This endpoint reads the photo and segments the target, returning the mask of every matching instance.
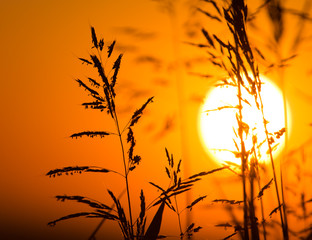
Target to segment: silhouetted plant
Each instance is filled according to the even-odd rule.
[[[141,190],[140,197],[140,212],[138,217],[134,220],[132,210],[130,188],[128,176],[139,164],[141,160],[141,156],[133,154],[136,143],[133,128],[142,116],[145,109],[153,100],[152,96],[138,109],[133,114],[127,123],[123,128],[120,127],[115,102],[116,95],[115,87],[122,57],[124,55],[120,54],[113,64],[112,70],[113,74],[110,78],[105,71],[102,58],[105,53],[104,48],[104,41],[102,37],[99,41],[96,35],[95,29],[91,26],[92,48],[97,52],[90,54],[89,59],[83,58],[79,58],[82,63],[93,66],[98,73],[100,79],[87,78],[89,82],[90,86],[85,82],[79,79],[76,80],[80,86],[85,90],[92,99],[91,102],[82,103],[83,107],[103,111],[113,120],[116,128],[116,132],[99,131],[86,131],[75,133],[70,136],[72,138],[91,137],[89,138],[99,137],[101,138],[113,135],[118,137],[120,142],[124,172],[123,174],[117,171],[96,166],[72,166],[51,170],[45,175],[52,177],[77,173],[81,174],[86,172],[101,173],[116,173],[125,179],[129,217],[127,215],[124,208],[112,190],[107,190],[110,197],[114,203],[113,207],[108,205],[86,197],[77,195],[73,196],[61,195],[55,196],[58,201],[72,201],[82,203],[88,205],[92,210],[88,212],[81,212],[68,215],[47,223],[53,227],[57,222],[78,217],[95,218],[100,218],[104,220],[112,220],[118,222],[120,229],[125,240],[153,240],[157,238],[164,238],[167,236],[159,235],[164,209],[166,205],[177,214],[180,228],[180,238],[190,237],[201,229],[201,227],[195,227],[194,223],[188,226],[184,232],[182,231],[180,214],[183,210],[179,211],[176,199],[177,196],[190,190],[193,186],[195,182],[200,181],[202,177],[226,168],[224,167],[205,172],[199,173],[182,180],[180,175],[181,171],[181,159],[175,168],[173,156],[170,157],[166,148],[166,153],[169,164],[169,168],[166,167],[166,172],[170,180],[170,186],[165,190],[154,183],[150,183],[161,191],[160,195],[147,208],[143,190]],[[152,207],[159,205],[158,209],[147,229],[146,224],[147,219],[146,212]],[[106,54],[108,60],[111,56],[116,43],[114,40],[108,47]],[[207,196],[201,196],[184,209],[190,209]],[[102,222],[92,235],[90,239],[95,239],[95,235]],[[126,157],[125,143],[125,139],[129,146]]]
[[[231,0],[226,6],[221,8],[217,2],[210,0],[205,2],[212,4],[215,10],[215,15],[201,9],[198,10],[203,13],[211,19],[215,21],[224,22],[228,29],[232,39],[225,40],[215,35],[211,36],[206,29],[202,28],[202,33],[207,41],[206,45],[200,44],[196,45],[201,48],[208,48],[207,52],[211,56],[210,60],[212,64],[223,71],[228,76],[222,80],[217,86],[237,88],[238,106],[223,106],[217,109],[213,109],[209,111],[229,109],[230,107],[236,113],[237,129],[234,130],[239,142],[234,141],[237,151],[232,153],[236,156],[234,157],[242,159],[240,168],[243,190],[243,208],[244,216],[243,227],[236,228],[235,232],[243,230],[242,239],[259,239],[259,234],[258,223],[255,210],[254,201],[257,197],[261,199],[263,195],[263,191],[270,186],[272,180],[261,189],[259,170],[259,156],[256,152],[264,142],[268,147],[268,152],[271,162],[278,206],[271,212],[270,216],[278,210],[279,210],[284,239],[288,239],[288,230],[284,217],[280,208],[284,205],[281,201],[278,187],[275,167],[273,157],[273,151],[275,142],[275,138],[279,138],[286,132],[284,127],[276,133],[270,133],[267,129],[268,122],[265,117],[263,109],[264,109],[261,93],[261,87],[262,83],[257,63],[254,57],[254,50],[250,44],[246,29],[246,25],[249,20],[248,10],[244,0]],[[261,113],[264,130],[266,138],[263,142],[259,143],[257,137],[249,131],[250,127],[244,120],[243,108],[250,104],[242,94],[243,90],[253,98],[257,110]],[[254,191],[254,181],[258,179],[259,194],[255,198]],[[249,149],[246,148],[246,137],[252,139],[253,146]],[[264,222],[264,216],[262,215],[263,230],[264,238],[266,238],[266,234]],[[231,204],[242,201],[230,201]],[[257,48],[257,53],[261,53]],[[249,194],[246,192],[249,188]]]
[[[111,135],[118,136],[121,147],[122,155],[122,159],[124,167],[124,174],[111,170],[99,167],[87,166],[65,167],[66,168],[52,170],[47,173],[48,176],[58,176],[64,174],[90,172],[107,173],[112,172],[117,173],[125,179],[129,216],[130,217],[126,217],[125,210],[121,205],[119,200],[112,191],[107,190],[115,205],[117,210],[104,204],[91,200],[81,196],[56,196],[57,199],[63,201],[67,200],[76,201],[87,204],[95,210],[91,212],[85,212],[73,214],[63,217],[49,223],[49,225],[55,225],[56,222],[63,220],[82,216],[89,217],[95,217],[117,221],[121,229],[125,239],[141,239],[144,235],[144,229],[146,220],[145,213],[145,198],[142,190],[140,198],[141,200],[141,211],[137,226],[137,233],[134,232],[134,227],[133,220],[128,176],[139,164],[141,160],[140,156],[134,154],[134,148],[136,143],[133,130],[133,127],[141,117],[147,105],[153,101],[153,97],[149,98],[138,110],[136,110],[124,128],[120,128],[118,117],[116,110],[115,99],[116,95],[115,88],[122,58],[122,53],[114,62],[112,68],[113,73],[111,77],[107,75],[103,66],[102,56],[105,55],[104,46],[104,38],[98,40],[94,28],[91,26],[91,33],[93,46],[91,47],[97,51],[91,54],[88,59],[84,58],[79,58],[84,64],[91,65],[97,70],[99,76],[99,80],[88,78],[90,85],[79,79],[76,80],[80,86],[86,91],[93,101],[82,103],[85,108],[97,109],[101,111],[105,111],[115,123],[116,133],[101,131],[84,131],[70,135],[71,138],[86,137],[105,137]],[[107,60],[111,57],[115,44],[115,40],[107,47],[106,56]],[[130,145],[127,157],[125,149],[123,136],[128,129],[126,142]]]

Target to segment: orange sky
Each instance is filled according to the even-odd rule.
[[[181,43],[185,41],[205,41],[200,34],[201,24],[221,35],[224,30],[218,28],[200,15],[194,14],[189,1],[177,1],[175,13],[170,15],[162,4],[148,0],[60,1],[14,1],[2,1],[0,5],[1,93],[1,165],[0,230],[5,239],[87,239],[99,221],[86,219],[61,222],[53,228],[47,227],[47,222],[67,214],[84,209],[78,204],[56,202],[53,197],[58,194],[86,195],[104,202],[109,199],[105,189],[115,189],[116,195],[123,190],[123,183],[119,177],[97,174],[86,174],[50,179],[44,175],[51,169],[79,165],[93,165],[122,170],[118,142],[115,138],[73,140],[68,137],[73,133],[86,130],[113,130],[113,125],[101,114],[83,109],[80,105],[86,97],[85,92],[79,88],[74,79],[97,75],[78,61],[76,57],[86,57],[90,51],[91,42],[90,25],[94,26],[98,34],[108,42],[117,40],[114,58],[120,53],[124,53],[117,87],[121,122],[125,124],[134,111],[138,108],[151,96],[155,96],[154,103],[150,105],[135,130],[137,137],[137,153],[142,155],[143,160],[136,172],[131,177],[134,203],[138,204],[140,188],[145,188],[147,203],[157,195],[157,191],[149,185],[149,180],[166,187],[167,181],[164,169],[166,163],[165,146],[178,158],[187,159],[184,170],[186,175],[217,168],[218,164],[208,158],[201,146],[197,130],[197,117],[200,101],[215,82],[193,76],[189,72],[215,71],[204,58],[205,52]],[[312,116],[311,73],[311,43],[307,42],[298,49],[298,56],[285,71],[286,91],[293,118],[292,132],[289,141],[289,151],[304,145],[308,163],[300,168],[310,167],[311,157]],[[193,213],[201,220],[197,223],[204,227],[202,236],[225,237],[232,231],[213,227],[227,215],[214,215],[211,200],[218,198],[241,198],[234,190],[240,187],[233,182],[229,184],[228,178],[218,173],[213,177],[208,177],[192,194],[195,198],[202,194],[208,195],[200,209],[208,210]],[[263,25],[261,34],[252,33],[251,42],[265,48],[265,35],[270,33],[269,25]],[[289,21],[283,46],[285,58],[291,53],[286,51],[298,21]],[[118,231],[116,225],[106,225],[99,233],[99,239],[114,228]],[[173,225],[161,234],[178,234],[178,225]],[[176,217],[167,210],[164,221],[174,222]],[[268,76],[278,84],[275,73]],[[311,25],[306,25],[306,32],[311,32]],[[311,182],[310,173],[305,177]]]

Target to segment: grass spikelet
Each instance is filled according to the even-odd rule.
[[[168,168],[166,167],[165,166],[166,172],[167,174],[169,179],[171,179],[170,173]]]
[[[177,166],[177,173],[179,173],[181,171],[180,168],[182,160],[180,158],[180,160]]]
[[[62,174],[66,174],[66,175],[70,174],[73,175],[74,173],[91,172],[106,173],[110,172],[114,172],[114,171],[99,167],[81,166],[77,166],[73,167],[66,167],[59,169],[50,170],[46,175],[47,176],[51,177],[51,176],[55,177],[56,176],[61,176]]]
[[[100,84],[95,80],[91,78],[88,78],[90,83],[91,83],[91,85],[97,88],[101,87],[100,86]]]
[[[228,105],[220,107],[219,107],[215,109],[211,109],[204,111],[208,113],[210,113],[208,112],[219,111],[225,109],[239,109],[239,105],[235,106],[229,106],[231,105],[227,106]]]
[[[199,43],[195,43],[184,41],[183,43],[193,46],[200,48],[209,48],[210,46],[210,45]]]
[[[79,60],[81,60],[83,65],[85,62],[88,66],[89,64],[92,65],[92,64],[93,63],[88,60],[83,58],[79,58]]]
[[[263,60],[267,60],[266,59],[263,54],[258,48],[254,48],[255,51]]]
[[[133,154],[134,148],[136,144],[136,143],[133,132],[131,127],[129,127],[129,130],[127,136],[127,142],[131,144],[130,145],[128,152],[128,162],[129,166],[128,166],[130,171],[134,170],[137,164],[138,165],[140,163],[141,157],[137,155],[134,156]]]
[[[192,210],[192,207],[202,200],[206,198],[208,196],[206,195],[204,196],[202,196],[194,200],[191,204],[186,207],[191,210]]]
[[[156,184],[152,182],[148,182],[155,187],[163,192],[167,192],[165,190]]]
[[[279,209],[280,211],[280,207],[281,208],[283,204],[280,205],[272,210],[269,215],[270,218],[275,212],[276,214]]]
[[[171,159],[167,148],[165,148],[167,160],[168,160],[168,165],[171,166]]]
[[[187,227],[186,232],[187,236],[190,237],[191,237],[192,234],[191,234],[194,228],[195,224],[193,223],[192,223]]]
[[[101,209],[112,210],[114,210],[113,209],[106,205],[102,203],[92,199],[81,196],[73,196],[61,195],[57,195],[55,198],[59,201],[65,202],[63,201],[67,200],[72,201],[77,201],[77,202],[86,204],[93,208]]]
[[[100,76],[102,80],[105,85],[106,88],[109,88],[109,83],[107,78],[104,72],[104,70],[100,61],[96,55],[90,55],[91,59],[92,59],[94,68],[96,68],[98,70],[99,76]]]
[[[76,133],[71,135],[70,137],[72,138],[76,138],[85,136],[93,138],[94,137],[100,137],[102,138],[108,135],[110,135],[110,133],[103,131],[83,131],[85,132]]]
[[[81,213],[70,214],[66,216],[60,218],[56,220],[52,221],[47,224],[50,226],[55,226],[57,222],[70,219],[84,216],[85,217],[100,217],[100,214],[98,214],[91,212],[79,212]]]
[[[84,88],[89,92],[91,92],[89,93],[93,96],[99,96],[99,93],[96,91],[90,88],[83,82],[79,79],[76,79],[76,81],[80,84],[78,85]]]
[[[139,217],[137,221],[137,236],[144,236],[146,220],[145,214],[146,210],[145,199],[143,192],[143,190],[141,190],[140,199],[140,212]]]
[[[199,8],[197,8],[198,11],[202,13],[208,17],[213,20],[215,20],[219,22],[222,22],[220,18],[214,15],[210,14],[210,13]]]
[[[208,32],[203,28],[202,27],[202,32],[208,42],[211,47],[215,48],[214,42],[213,41]]]
[[[138,121],[142,115],[144,110],[149,103],[153,102],[153,98],[155,97],[152,97],[150,98],[144,103],[140,109],[136,110],[131,118],[130,124],[130,128],[131,127],[138,122]]]
[[[218,168],[205,172],[201,172],[197,174],[195,174],[189,177],[188,179],[192,179],[208,175],[213,173],[219,171],[226,169],[228,169],[228,166],[223,166],[225,167]]]
[[[217,4],[214,0],[204,0],[205,2],[210,3],[211,3],[216,10],[220,16],[222,15],[220,10]]]
[[[283,128],[277,132],[274,132],[275,137],[278,139],[282,137],[286,131],[286,130],[287,129]]]
[[[244,203],[243,202],[243,201],[232,200],[224,199],[216,199],[211,202],[217,203],[222,202],[220,203],[225,203],[233,205],[238,204]]]
[[[86,109],[90,107],[92,109],[100,109],[102,111],[107,107],[101,104],[104,102],[97,100],[93,102],[82,103],[82,107],[83,105]]]
[[[114,69],[114,73],[111,79],[112,80],[110,86],[111,91],[114,97],[115,97],[114,87],[116,83],[117,79],[117,76],[120,68],[121,60],[121,59],[123,55],[121,53],[115,62],[112,69]]]
[[[102,39],[104,38],[100,39],[99,44],[100,51],[102,51],[104,46],[104,39]]]
[[[132,228],[131,228],[129,223],[126,218],[124,210],[121,205],[119,200],[115,197],[112,191],[108,190],[109,195],[110,195],[114,202],[117,209],[118,217],[119,222],[122,229],[122,231],[124,235],[125,239],[131,239],[133,238]]]
[[[129,159],[132,159],[133,157],[133,150],[135,145],[135,141],[132,129],[129,126],[129,130],[127,136],[127,143],[130,143],[130,147],[128,151],[128,155]]]
[[[116,41],[114,40],[111,45],[108,46],[108,52],[107,50],[108,55],[108,59],[110,57],[113,51]]]
[[[226,44],[214,34],[213,35],[214,39],[218,42],[220,46],[229,50],[231,50],[231,46]]]
[[[92,42],[95,48],[98,48],[98,42],[95,31],[94,27],[91,27],[91,32]]]
[[[229,227],[233,227],[234,226],[228,223],[222,223],[220,224],[216,224],[215,227],[224,227],[225,229]]]
[[[146,210],[145,203],[145,199],[144,195],[143,190],[141,190],[140,201],[141,212],[140,213],[140,219],[142,223],[143,221],[143,220],[145,216],[145,208]]]
[[[273,178],[263,187],[262,188],[259,192],[257,196],[257,198],[261,198],[263,196],[263,192],[267,189],[271,187],[270,186],[273,180]]]

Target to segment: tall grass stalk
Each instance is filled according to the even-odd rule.
[[[257,140],[256,136],[253,136],[253,148],[252,152],[254,160],[253,166],[255,173],[255,178],[257,178],[258,188],[259,190],[262,189],[261,184],[261,180],[259,168],[259,163],[256,151],[256,144]],[[264,207],[262,196],[260,196],[261,217],[261,222],[263,230],[263,236],[264,240],[266,240],[266,236],[267,234],[265,224]]]
[[[190,238],[202,228],[199,226],[195,228],[195,223],[190,223],[184,232],[181,220],[181,214],[184,210],[191,209],[207,196],[202,196],[196,199],[181,211],[177,199],[178,196],[191,190],[194,184],[199,181],[205,176],[227,168],[224,167],[196,174],[189,177],[181,178],[181,160],[175,165],[173,155],[166,150],[168,165],[165,169],[170,181],[168,188],[163,188],[152,182],[149,183],[160,191],[159,196],[146,207],[145,196],[143,190],[141,190],[140,199],[140,212],[137,218],[133,218],[133,209],[131,198],[129,174],[133,172],[139,164],[141,160],[140,156],[134,154],[134,149],[136,145],[136,141],[134,137],[133,127],[137,124],[147,106],[154,100],[152,96],[138,109],[133,114],[123,128],[121,128],[116,108],[115,99],[116,95],[115,86],[123,54],[119,55],[112,65],[112,77],[106,76],[102,60],[104,45],[104,39],[97,40],[95,29],[91,26],[92,49],[96,49],[98,55],[91,53],[88,59],[84,58],[78,58],[84,64],[93,66],[98,73],[98,77],[101,81],[92,78],[88,78],[91,87],[84,81],[77,79],[79,86],[83,88],[93,100],[92,102],[86,102],[82,104],[85,108],[89,108],[106,113],[115,124],[116,132],[98,131],[85,131],[72,134],[71,138],[90,137],[100,137],[117,136],[119,141],[122,158],[124,175],[117,171],[95,166],[84,166],[66,167],[59,169],[50,170],[46,175],[51,177],[59,176],[64,174],[83,173],[87,172],[96,173],[113,173],[123,177],[125,181],[125,189],[128,214],[126,215],[123,206],[120,201],[120,197],[116,198],[113,191],[108,190],[108,194],[113,202],[111,207],[101,202],[85,197],[77,195],[73,196],[62,195],[56,196],[57,200],[65,201],[73,201],[85,204],[91,208],[92,211],[70,214],[50,222],[47,225],[54,226],[57,222],[78,217],[97,218],[103,219],[90,237],[94,239],[96,233],[106,219],[118,222],[124,240],[156,240],[159,236],[161,226],[163,219],[163,213],[166,206],[177,214],[180,234],[179,235],[181,240],[186,237]],[[147,229],[146,228],[147,217],[146,214],[150,208],[159,206]],[[107,59],[111,58],[115,43],[115,41],[108,46],[107,55]],[[125,147],[125,137],[129,147],[127,153]],[[99,90],[103,90],[102,94]]]
[[[118,221],[120,228],[125,239],[132,240],[136,238],[142,238],[134,233],[134,229],[132,209],[129,179],[129,173],[134,170],[141,161],[141,157],[134,154],[134,148],[136,144],[132,128],[138,121],[141,117],[146,106],[153,101],[153,97],[149,98],[142,107],[136,110],[124,128],[120,128],[116,107],[115,100],[116,95],[115,90],[115,86],[120,67],[121,61],[123,55],[121,53],[112,65],[112,76],[106,75],[102,60],[102,56],[104,48],[104,39],[98,39],[95,32],[95,28],[91,27],[92,49],[96,49],[97,54],[90,53],[89,59],[83,58],[79,58],[85,65],[91,65],[97,70],[100,81],[92,78],[88,78],[91,86],[79,79],[76,80],[83,89],[90,95],[94,102],[88,102],[81,104],[87,108],[103,111],[106,110],[107,115],[111,117],[115,125],[117,133],[113,133],[104,131],[87,131],[76,133],[71,135],[72,138],[85,137],[101,137],[112,135],[117,135],[118,137],[121,149],[124,175],[114,171],[103,168],[86,166],[80,167],[68,167],[61,169],[52,170],[46,174],[49,176],[62,175],[63,173],[84,172],[117,173],[123,177],[125,181],[125,186],[127,197],[128,212],[129,216],[128,220],[119,201],[112,192],[107,190],[117,209],[117,213],[113,208],[101,203],[97,203],[80,196],[74,196],[70,197],[64,196],[57,197],[63,200],[72,200],[85,203],[97,210],[96,212],[72,214],[49,223],[51,226],[57,222],[63,220],[81,216],[94,217]],[[137,227],[137,231],[143,234],[145,225],[144,218],[145,209],[141,209],[141,217]],[[107,47],[107,59],[111,58],[115,44],[115,40]],[[127,137],[127,141],[130,145],[127,158],[126,160],[126,154],[124,138],[126,128],[128,130]],[[142,192],[141,202],[144,206],[144,197]],[[102,89],[102,94],[97,90]],[[97,209],[102,209],[101,211]]]
[[[288,240],[288,228],[285,224],[285,217],[282,208],[285,202],[281,202],[276,171],[273,156],[273,150],[271,144],[273,144],[272,133],[268,133],[267,124],[268,122],[265,117],[263,103],[261,93],[261,87],[262,83],[260,77],[259,70],[254,58],[253,51],[249,42],[246,29],[246,24],[248,20],[248,10],[244,0],[231,0],[228,7],[223,7],[223,12],[220,11],[218,4],[214,1],[206,1],[213,4],[219,16],[212,15],[211,13],[201,10],[207,16],[214,20],[224,20],[233,39],[232,41],[225,41],[214,34],[212,39],[206,30],[203,30],[204,35],[208,42],[208,48],[212,49],[216,49],[214,42],[215,41],[219,44],[221,51],[221,56],[225,57],[224,48],[227,52],[226,58],[230,65],[230,70],[223,60],[217,62],[218,58],[212,52],[208,52],[213,58],[212,63],[216,66],[224,70],[229,76],[231,82],[225,81],[218,85],[237,87],[238,106],[232,108],[237,110],[238,136],[240,143],[239,155],[241,159],[241,166],[243,194],[244,226],[244,239],[249,239],[249,225],[251,228],[251,239],[259,239],[259,233],[258,226],[255,215],[254,198],[254,184],[255,174],[260,172],[255,170],[257,169],[256,159],[252,159],[251,154],[251,150],[246,150],[244,139],[244,134],[249,135],[249,126],[244,122],[243,111],[243,101],[246,102],[242,95],[242,88],[244,88],[253,99],[261,115],[265,134],[275,187],[276,196],[282,229],[284,239]],[[247,197],[247,183],[246,179],[247,175],[249,180],[249,187],[250,193]],[[235,57],[235,62],[233,59],[233,54]],[[243,75],[246,80],[243,80]]]
[[[276,56],[277,61],[278,65],[278,72],[279,80],[281,84],[284,106],[284,116],[285,126],[287,130],[285,134],[285,146],[283,150],[282,157],[280,160],[280,169],[281,195],[283,203],[282,207],[286,231],[288,228],[287,211],[287,207],[284,190],[285,190],[284,171],[288,169],[284,167],[288,160],[288,150],[289,128],[288,109],[287,105],[286,92],[286,87],[285,70],[282,66],[284,65],[285,60],[283,54],[283,50],[286,50],[281,47],[283,43],[283,37],[285,37],[285,29],[286,23],[285,19],[287,14],[293,14],[293,16],[299,18],[297,26],[296,33],[292,35],[293,41],[291,48],[286,52],[291,56],[286,58],[291,59],[297,56],[297,51],[302,43],[302,38],[306,24],[307,22],[311,22],[311,19],[309,15],[309,11],[312,5],[310,0],[305,0],[301,10],[288,9],[286,6],[286,1],[277,0],[268,2],[267,7],[268,12],[270,21],[273,27],[274,42],[273,51]]]
[[[129,172],[126,163],[125,153],[124,146],[122,138],[122,135],[119,126],[119,124],[117,116],[116,111],[114,111],[115,121],[117,130],[120,143],[121,147],[123,161],[124,167],[125,179],[127,196],[128,206],[130,218],[130,226],[131,236],[134,236],[133,226],[131,201],[130,196],[130,191],[128,179],[128,176]]]
[[[260,109],[262,116],[263,124],[266,137],[266,141],[268,146],[272,169],[278,206],[281,208],[282,206],[280,199],[280,197],[277,180],[275,166],[274,167],[273,151],[271,146],[271,142],[269,138],[269,133],[267,129],[267,120],[265,119],[264,108],[262,99],[261,94],[261,81],[259,75],[259,73],[256,69],[255,63],[252,52],[247,35],[243,18],[247,19],[247,16],[242,15],[243,9],[246,9],[245,14],[247,14],[247,8],[243,1],[233,0],[232,5],[233,12],[232,13],[234,24],[232,24],[235,30],[234,35],[236,44],[241,43],[242,51],[244,53],[246,61],[252,74],[253,80],[251,83],[252,88],[257,88],[252,90],[252,94],[254,95],[256,103],[260,102]],[[287,227],[284,222],[284,218],[281,209],[280,212],[280,219],[283,231],[284,239],[288,240],[288,231]],[[248,80],[248,74],[245,67],[243,66],[246,76]],[[254,225],[253,220],[251,215],[251,224]],[[237,68],[237,72],[241,72],[239,68]],[[255,232],[252,227],[252,232],[256,233]],[[252,235],[254,240],[256,237]],[[239,19],[235,19],[236,16]],[[241,80],[239,78],[238,82]]]
[[[249,240],[248,225],[249,220],[248,215],[248,211],[246,183],[246,173],[248,168],[247,157],[245,148],[245,144],[243,136],[244,131],[243,128],[243,124],[242,103],[242,99],[241,84],[243,80],[242,81],[240,66],[240,62],[236,53],[236,68],[237,66],[236,78],[238,79],[237,83],[238,97],[239,105],[238,110],[239,108],[238,123],[238,133],[240,141],[241,147],[241,169],[243,193],[244,213],[244,238],[245,240]],[[238,53],[238,42],[236,39],[235,43],[236,45],[236,50]]]

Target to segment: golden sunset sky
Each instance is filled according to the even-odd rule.
[[[183,174],[187,176],[222,166],[206,154],[198,133],[198,113],[204,97],[216,83],[216,79],[202,78],[193,73],[207,74],[219,76],[217,70],[210,64],[204,51],[184,42],[206,43],[201,33],[202,27],[219,36],[226,36],[226,29],[196,11],[196,6],[214,10],[202,1],[100,0],[85,1],[13,0],[0,2],[0,15],[1,122],[0,229],[0,238],[6,240],[61,239],[87,239],[101,220],[83,218],[61,222],[50,228],[47,223],[65,215],[89,209],[79,203],[57,202],[54,196],[63,194],[87,196],[112,205],[106,189],[111,189],[118,195],[124,190],[124,181],[119,177],[111,174],[89,173],[51,178],[45,176],[49,170],[69,166],[85,165],[98,166],[123,172],[119,143],[117,138],[110,136],[100,139],[70,139],[70,134],[88,130],[116,131],[107,114],[85,109],[81,105],[87,98],[86,92],[74,80],[98,75],[92,67],[81,64],[77,57],[86,58],[92,51],[90,27],[94,26],[98,37],[104,37],[106,48],[113,40],[117,41],[112,59],[116,59],[120,52],[124,54],[116,86],[118,110],[122,125],[126,124],[134,111],[140,107],[149,97],[154,96],[154,102],[150,104],[139,123],[134,129],[137,142],[135,152],[142,156],[142,162],[130,177],[132,197],[138,215],[140,189],[144,189],[147,204],[160,193],[148,183],[153,182],[166,188],[168,181],[164,168],[167,164],[165,148],[175,156],[176,161],[183,159]],[[311,180],[312,106],[311,23],[306,22],[301,36],[302,42],[298,48],[290,50],[302,23],[297,16],[287,15],[284,35],[279,47],[284,58],[297,54],[284,71],[284,85],[279,81],[278,74],[274,70],[266,75],[279,87],[284,87],[290,110],[292,123],[288,146],[292,161],[287,167],[286,182],[297,187],[296,175],[300,169],[305,173],[299,189],[306,190],[307,199],[312,197],[308,187]],[[232,233],[231,229],[217,228],[216,224],[229,221],[230,217],[222,207],[213,207],[212,200],[221,198],[241,200],[239,181],[229,172],[220,173],[206,177],[189,196],[194,199],[202,195],[208,195],[191,213],[196,224],[203,227],[198,239],[205,237],[210,239],[223,238]],[[263,9],[256,22],[258,28],[249,27],[251,44],[261,49],[273,63],[274,57],[269,46],[273,39],[272,28]],[[175,215],[166,208],[161,235],[178,235],[178,224]],[[117,224],[107,223],[98,232],[97,239],[122,239]],[[288,1],[285,6],[302,11],[304,1]],[[260,1],[251,1],[250,12],[260,6]],[[289,198],[295,203],[300,196],[289,194]],[[152,209],[148,214],[150,222],[156,210]],[[106,63],[109,70],[113,60]],[[274,204],[267,209],[268,213],[274,208]],[[186,201],[181,197],[181,206]]]

